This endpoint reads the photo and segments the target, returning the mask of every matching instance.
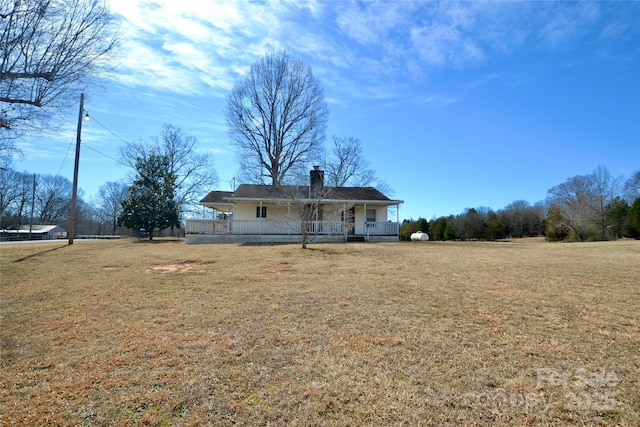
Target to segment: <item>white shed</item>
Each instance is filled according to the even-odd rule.
[[[30,240],[48,240],[63,239],[67,237],[67,231],[58,225],[20,225],[10,227],[6,230],[2,230],[2,235],[11,240]]]

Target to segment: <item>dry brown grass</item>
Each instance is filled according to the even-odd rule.
[[[181,241],[124,241],[8,245],[1,246],[2,373],[0,379],[1,425],[477,425],[516,424],[640,425],[640,242],[549,244],[525,242],[479,243],[318,244],[303,252],[298,245],[186,245]]]

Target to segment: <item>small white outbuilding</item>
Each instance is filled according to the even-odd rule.
[[[61,227],[57,225],[21,225],[10,227],[2,231],[2,236],[8,240],[50,240],[63,239],[67,237],[67,232]]]

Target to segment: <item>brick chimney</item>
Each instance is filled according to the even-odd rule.
[[[322,193],[324,186],[324,171],[320,170],[320,166],[313,166],[313,170],[310,171],[310,197],[315,198],[322,195]]]

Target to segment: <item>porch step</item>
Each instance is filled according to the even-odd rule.
[[[365,236],[363,235],[348,235],[347,238],[347,242],[365,242]]]

